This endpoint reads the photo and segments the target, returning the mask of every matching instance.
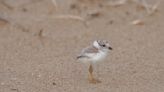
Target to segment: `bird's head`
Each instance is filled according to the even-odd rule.
[[[93,42],[93,46],[103,51],[107,51],[112,50],[112,48],[109,43],[105,40],[97,40]]]

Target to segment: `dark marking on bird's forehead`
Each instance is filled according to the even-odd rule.
[[[98,44],[101,45],[109,45],[108,41],[104,40],[97,40]]]

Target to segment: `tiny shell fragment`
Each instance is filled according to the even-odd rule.
[[[144,22],[142,20],[136,19],[138,20],[135,20],[131,23],[134,25],[144,25]]]

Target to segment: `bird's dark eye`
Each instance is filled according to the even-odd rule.
[[[105,47],[105,45],[101,45],[104,47]]]

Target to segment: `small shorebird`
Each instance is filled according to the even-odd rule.
[[[89,62],[90,66],[89,67],[89,82],[91,83],[95,83],[93,84],[98,83],[101,81],[96,80],[93,75],[93,64],[97,62],[102,61],[107,55],[110,50],[112,50],[112,48],[108,42],[104,40],[98,40],[94,41],[92,45],[86,48],[84,48],[79,56],[77,56],[77,59],[83,62]]]

